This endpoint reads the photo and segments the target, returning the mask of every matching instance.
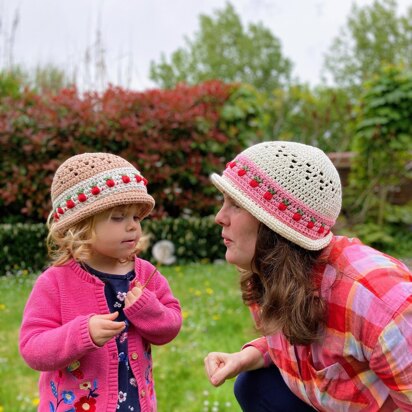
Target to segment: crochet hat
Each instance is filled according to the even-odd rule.
[[[147,181],[133,165],[121,157],[107,153],[85,153],[68,158],[56,171],[51,188],[51,195],[53,207],[53,225],[58,231],[63,232],[72,225],[95,214],[116,206],[132,204],[137,204],[141,206],[141,218],[146,217],[154,207],[155,201],[146,191]]]
[[[318,148],[294,142],[273,141],[257,144],[243,151],[232,161],[227,164],[222,176],[215,174],[211,176],[212,183],[221,191],[225,193],[260,221],[277,233],[296,244],[308,250],[320,250],[329,244],[332,238],[331,229],[340,213],[342,193],[339,175],[335,167],[325,153]]]

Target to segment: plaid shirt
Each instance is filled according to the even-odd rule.
[[[364,245],[357,239],[334,237],[333,242],[322,252],[327,262],[318,273],[321,280],[320,292],[327,305],[327,324],[321,341],[310,345],[291,345],[281,332],[248,343],[261,351],[267,364],[273,361],[280,370],[285,381],[294,393],[319,411],[412,411],[412,275],[405,265],[393,258]],[[258,319],[258,307],[252,308],[252,314]]]

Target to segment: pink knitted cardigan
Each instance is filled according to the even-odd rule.
[[[81,268],[79,264],[72,260],[63,266],[49,268],[38,278],[25,307],[19,340],[21,355],[30,367],[41,372],[39,382],[40,403],[39,412],[64,411],[115,412],[118,396],[118,356],[116,343],[114,337],[102,347],[96,346],[91,339],[88,329],[88,320],[92,315],[109,313],[104,291],[104,283]],[[137,382],[142,412],[156,411],[156,399],[152,371],[151,344],[161,345],[170,342],[178,333],[182,324],[181,308],[178,300],[173,296],[167,281],[161,274],[156,273],[147,286],[142,295],[131,307],[124,310],[130,324],[128,339],[129,362]],[[136,277],[143,285],[154,268],[149,262],[137,258],[135,262]]]

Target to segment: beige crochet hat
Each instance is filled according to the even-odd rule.
[[[342,195],[341,182],[337,171],[333,164],[324,152],[317,148],[299,143],[278,141],[273,141],[257,144],[243,151],[233,161],[229,162],[222,176],[215,174],[211,176],[212,183],[221,191],[225,193],[260,221],[280,235],[307,250],[320,250],[329,244],[332,238],[332,234],[330,230],[335,223],[341,209]]]
[[[121,157],[107,153],[85,153],[68,158],[56,171],[51,188],[51,195],[53,207],[53,225],[58,231],[63,232],[74,224],[95,214],[116,206],[131,204],[141,204],[141,218],[146,217],[153,209],[155,202],[153,198],[148,194],[146,189],[147,181],[133,165]]]

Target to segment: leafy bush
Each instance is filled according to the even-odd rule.
[[[404,182],[410,182],[412,175],[412,74],[404,71],[398,67],[388,66],[382,70],[381,74],[373,79],[365,85],[365,92],[360,102],[356,132],[353,142],[353,150],[356,154],[352,164],[350,176],[350,184],[345,201],[345,208],[349,211],[351,224],[355,226],[356,230],[365,234],[367,243],[386,249],[397,248],[399,239],[409,239],[409,245],[412,244],[412,204],[396,205],[393,201],[394,196]]]
[[[149,181],[149,189],[156,201],[155,217],[175,217],[185,214],[204,216],[213,214],[216,204],[216,198],[209,181],[210,172],[222,169],[227,160],[231,159],[248,144],[248,139],[260,130],[258,105],[254,103],[255,95],[249,92],[242,93],[243,85],[226,85],[216,80],[191,87],[182,85],[172,90],[151,90],[141,93],[111,87],[102,94],[88,93],[81,97],[75,89],[64,89],[57,93],[40,95],[28,90],[23,91],[19,100],[3,98],[0,102],[0,119],[2,154],[0,161],[0,213],[3,219],[18,216],[23,221],[39,222],[44,220],[50,210],[49,192],[54,172],[65,159],[77,153],[103,151],[118,154],[127,159],[137,167]],[[228,119],[228,114],[237,111],[237,119]],[[236,133],[232,132],[236,122]],[[222,119],[221,112],[226,114]]]
[[[2,263],[2,272],[0,275],[5,275],[13,270],[22,269],[26,269],[35,271],[43,269],[47,263],[47,251],[45,241],[47,234],[47,227],[43,224],[29,224],[18,223],[14,224],[0,224],[0,244],[2,245],[0,251],[0,260]]]
[[[206,261],[212,261],[224,258],[225,249],[221,237],[221,230],[215,222],[213,216],[201,218],[167,218],[160,220],[146,220],[142,222],[143,231],[150,237],[150,244],[147,250],[142,253],[141,257],[157,263],[152,256],[151,251],[153,244],[160,240],[169,240],[173,242],[175,249],[176,262],[179,264],[189,262]],[[27,269],[33,271],[42,270],[47,264],[48,260],[45,242],[47,231],[45,224],[18,224],[0,224],[0,243],[2,247],[0,251],[0,259],[3,271],[0,275],[5,275],[19,269]]]

